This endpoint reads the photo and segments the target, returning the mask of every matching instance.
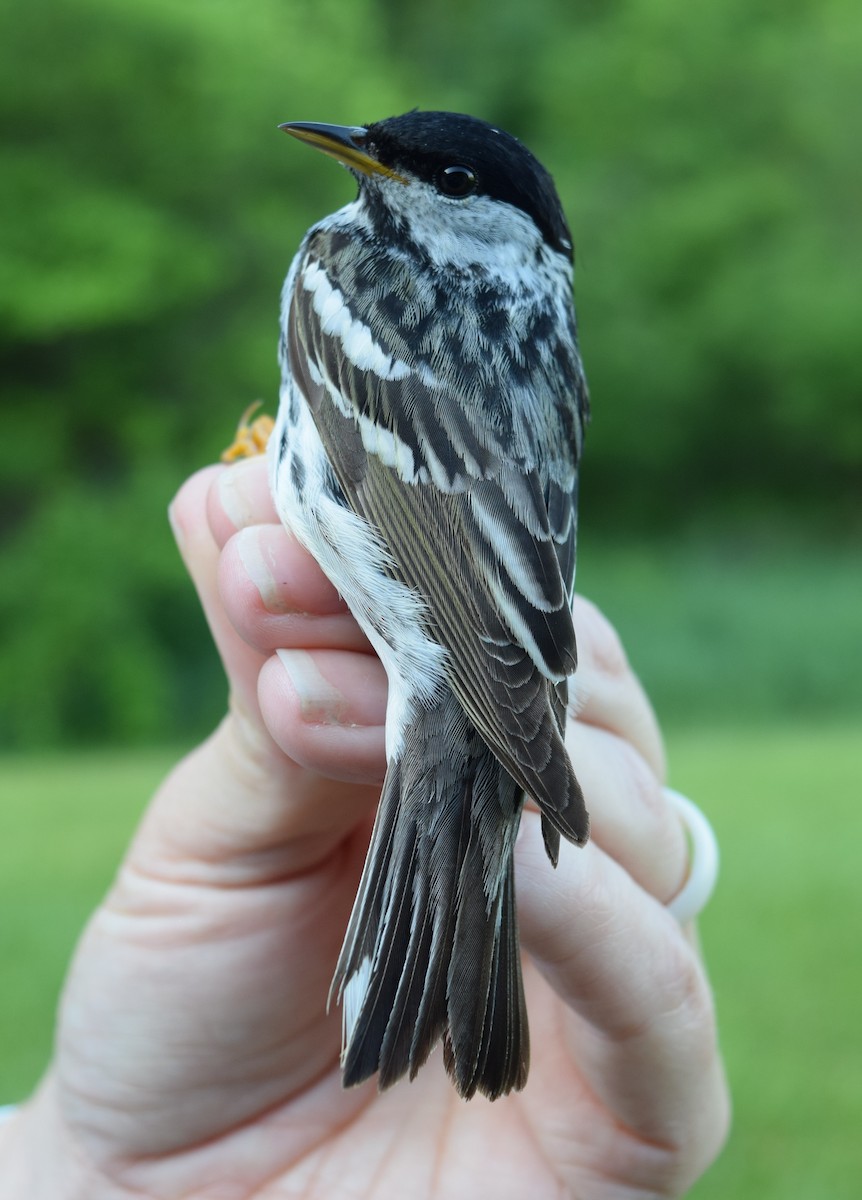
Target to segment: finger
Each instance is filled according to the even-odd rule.
[[[578,641],[579,666],[571,682],[572,712],[577,720],[609,730],[628,741],[637,749],[659,778],[663,780],[666,772],[665,756],[659,727],[653,710],[639,681],[632,670],[616,630],[594,604],[579,596],[574,599],[573,614]]]
[[[221,724],[215,734],[176,767],[158,792],[139,829],[132,852],[134,863],[151,879],[219,887],[258,886],[302,876],[324,864],[357,828],[370,820],[380,793],[379,785],[340,781],[297,764],[279,749],[266,730],[246,720],[228,719]],[[364,750],[370,776],[378,749]]]
[[[285,647],[311,648],[324,647],[371,651],[371,647],[343,601],[309,554],[281,526],[260,525],[243,528],[226,542],[219,565],[219,588],[224,605],[234,627],[251,646],[264,653]]]
[[[385,671],[375,655],[338,650],[310,650],[282,649],[269,659],[260,675],[259,693],[261,710],[268,729],[276,744],[293,762],[333,779],[380,786],[385,770],[385,728],[387,685]]]
[[[241,460],[229,466],[222,467],[208,498],[208,519],[213,536],[220,549],[237,530],[256,524],[280,524],[271,495],[268,476],[267,456],[263,455]]]
[[[686,877],[689,859],[686,836],[677,814],[668,803],[664,793],[665,758],[660,732],[651,706],[630,665],[614,628],[594,605],[579,597],[573,609],[578,632],[580,661],[574,689],[576,704],[580,703],[576,719],[568,723],[567,742],[590,812],[593,839],[631,874],[639,884],[664,903],[679,891]]]
[[[258,679],[268,655],[251,648],[237,632],[224,609],[217,584],[219,549],[207,517],[212,494],[226,468],[209,466],[185,483],[170,506],[170,517],[182,555],[197,590],[231,683],[231,716],[208,742],[179,765],[160,791],[137,840],[136,855],[145,859],[154,875],[229,883],[289,875],[320,860],[373,809],[379,789],[342,784],[301,767],[285,755],[268,733],[258,705]]]
[[[676,812],[668,803],[662,786],[653,769],[630,742],[602,727],[570,721],[566,739],[590,815],[592,840],[614,859],[647,891],[663,903],[668,903],[681,889],[688,872],[689,852],[684,829]]]
[[[210,466],[199,471],[182,486],[169,507],[169,517],[181,556],[194,584],[229,681],[233,701],[243,713],[257,716],[257,677],[266,656],[252,650],[236,631],[224,609],[218,589],[218,569],[219,549],[206,516],[211,496],[226,468],[219,466]]]
[[[696,951],[668,912],[644,893],[626,871],[594,844],[561,858],[557,871],[548,869],[538,819],[529,813],[517,849],[519,913],[523,945],[571,1013],[566,1032],[569,1050],[589,1088],[622,1126],[653,1142],[672,1146],[683,1136],[701,1142],[726,1126],[726,1096],[717,1045],[711,993]],[[559,1046],[555,1047],[552,1074],[559,1076]],[[565,1105],[558,1117],[565,1124]]]

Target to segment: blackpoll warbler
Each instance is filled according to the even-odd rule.
[[[572,299],[572,241],[551,177],[520,141],[481,120],[453,113],[416,111],[359,128],[292,122],[280,128],[345,164],[359,181],[358,197],[306,233],[283,290],[280,409],[271,443],[272,485],[279,514],[337,587],[382,660],[389,682],[386,734],[387,771],[368,856],[331,988],[344,1006],[344,1084],[355,1084],[378,1072],[381,1088],[418,1069],[441,1037],[448,1070],[460,1094],[496,1097],[525,1085],[529,1053],[514,897],[513,848],[526,793],[538,803],[548,857],[556,865],[561,836],[582,845],[588,837],[588,814],[564,744],[568,678],[577,664],[570,608],[575,566],[577,468],[588,407]]]

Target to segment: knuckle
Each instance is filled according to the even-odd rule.
[[[683,885],[689,866],[689,855],[684,830],[677,815],[668,803],[661,780],[640,752],[630,742],[622,741],[620,745],[627,798],[627,806],[640,832],[640,843],[648,848],[648,862],[643,865],[643,877],[650,891],[663,903],[668,903]]]
[[[672,940],[673,949],[666,964],[666,975],[664,993],[666,1014],[672,1018],[684,1037],[688,1035],[693,1048],[698,1046],[707,1051],[711,1057],[714,1050],[714,1034],[716,1026],[715,1009],[713,996],[700,960],[686,941],[681,937]]]
[[[655,834],[664,835],[675,820],[665,800],[662,785],[655,771],[636,747],[631,742],[619,738],[618,749],[623,761],[623,769],[630,800],[650,822]]]

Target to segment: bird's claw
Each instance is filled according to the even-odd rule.
[[[243,458],[253,457],[264,453],[274,425],[274,419],[264,413],[251,421],[252,416],[263,403],[259,400],[252,403],[245,411],[240,419],[233,441],[220,455],[221,462],[231,463]]]

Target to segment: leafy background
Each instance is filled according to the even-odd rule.
[[[862,10],[848,0],[494,0],[258,0],[253,4],[156,0],[1,0],[0,350],[4,444],[0,475],[0,783],[42,801],[0,809],[8,854],[39,855],[56,818],[26,821],[44,805],[102,829],[100,785],[99,747],[149,763],[147,747],[188,745],[217,719],[225,693],[205,629],[168,534],[164,509],[183,477],[218,454],[250,399],[274,403],[277,296],[286,267],[306,226],[353,195],[349,177],[276,132],[286,118],[359,123],[416,106],[470,110],[518,133],[553,170],[578,242],[577,304],[594,411],[583,475],[579,584],[617,623],[700,800],[711,787],[732,875],[754,843],[764,905],[774,893],[845,936],[860,891],[850,872],[807,869],[782,842],[788,829],[847,860],[845,798],[859,789],[862,396],[859,112]],[[855,1134],[862,1108],[843,1085],[813,1112],[818,1080],[798,1071],[788,1102],[758,1124],[757,1090],[813,1043],[839,1074],[860,1054],[813,998],[758,1072],[742,1056],[753,1028],[740,998],[761,987],[777,1008],[816,984],[796,923],[773,925],[783,971],[751,976],[751,961],[719,959],[716,986],[728,1016],[725,1035],[744,1125],[699,1195],[840,1196],[834,1182],[820,1188],[816,1163],[790,1179],[779,1151],[764,1166],[752,1148],[797,1143],[796,1126],[824,1130],[862,1170]],[[717,931],[733,929],[756,956],[765,932],[731,905]],[[47,919],[12,928],[10,961],[24,963]],[[70,941],[64,936],[43,984],[52,998]],[[25,964],[19,1007],[0,1017],[12,1031],[33,992]],[[763,783],[750,809],[739,810],[740,786],[753,776]],[[65,796],[57,783],[78,769],[92,782]],[[30,1086],[33,1065],[9,1075],[9,1088]],[[134,789],[121,822],[126,831],[142,798]],[[859,990],[859,972],[844,972],[841,988]],[[91,874],[93,898],[105,881],[104,866]],[[45,1047],[47,1013],[32,1045]],[[49,873],[62,896],[63,870]]]

